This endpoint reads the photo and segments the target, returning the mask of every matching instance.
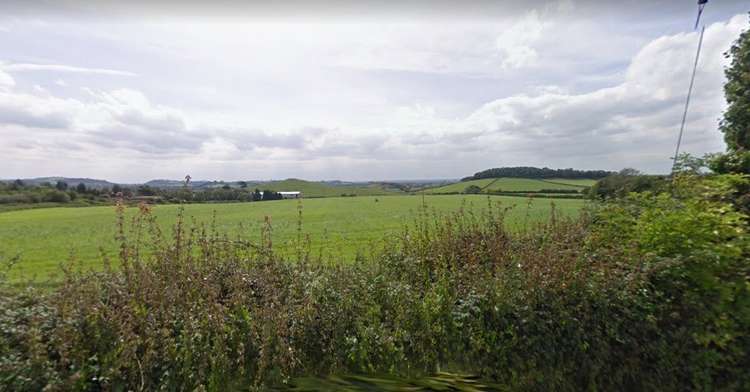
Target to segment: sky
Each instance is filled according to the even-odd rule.
[[[217,1],[208,6],[187,2],[54,2],[9,0],[0,5],[0,179],[58,176],[99,178],[120,182],[142,182],[153,178],[235,180],[299,178],[314,180],[374,180],[459,178],[490,167],[513,166],[618,170],[629,166],[649,173],[668,173],[680,124],[699,33],[693,30],[696,11],[695,1],[421,1],[392,2],[292,1],[282,3]],[[714,0],[707,5],[702,21],[706,28],[682,150],[696,155],[725,150],[717,124],[725,107],[723,93],[725,52],[748,24],[748,1]]]

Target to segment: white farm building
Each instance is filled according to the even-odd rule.
[[[297,199],[302,198],[302,193],[299,191],[280,191],[282,192],[278,192],[283,198],[284,199]]]

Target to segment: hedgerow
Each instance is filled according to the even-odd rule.
[[[695,389],[740,390],[750,388],[748,361],[750,314],[747,217],[733,204],[735,185],[747,179],[719,177],[713,179],[679,178],[670,194],[643,193],[614,202],[594,205],[578,219],[566,219],[553,212],[548,222],[513,231],[502,224],[506,210],[496,204],[478,214],[468,207],[447,216],[425,209],[399,235],[388,239],[375,250],[348,263],[333,262],[313,256],[300,219],[296,249],[280,255],[272,246],[273,226],[270,218],[259,236],[230,237],[217,231],[215,223],[188,223],[181,214],[170,233],[162,233],[147,205],[128,223],[121,210],[117,218],[120,251],[117,263],[105,259],[99,271],[82,271],[71,265],[64,269],[64,281],[52,291],[5,289],[0,297],[0,384],[6,390],[193,390],[262,389],[294,385],[298,378],[337,374],[387,374],[411,377],[446,371],[474,374],[502,389],[547,390],[674,390]]]

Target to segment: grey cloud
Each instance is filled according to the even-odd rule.
[[[313,141],[329,132],[328,130],[321,128],[310,127],[284,132],[269,132],[259,129],[247,129],[221,130],[209,131],[207,132],[230,142],[235,145],[238,149],[250,151],[260,148],[274,148],[295,150],[298,149],[303,149]]]
[[[108,148],[124,148],[150,154],[156,154],[168,152],[198,152],[201,146],[207,137],[199,134],[177,131],[157,130],[135,126],[113,125],[98,129],[85,135],[86,140],[91,143]]]
[[[133,109],[129,109],[119,114],[115,114],[116,119],[123,124],[128,125],[133,125],[144,128],[170,132],[178,132],[186,130],[185,121],[175,114],[160,112],[147,113],[141,110]]]
[[[24,108],[4,105],[0,101],[0,124],[18,125],[33,128],[66,129],[71,125],[72,119],[70,115],[62,112],[44,112],[36,113]]]

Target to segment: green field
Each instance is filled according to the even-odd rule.
[[[426,192],[435,194],[456,193],[461,193],[469,186],[474,185],[478,186],[485,192],[489,191],[522,192],[538,192],[544,190],[581,190],[586,187],[594,184],[596,180],[580,179],[550,179],[546,180],[519,178],[489,178],[483,179],[460,182],[426,190]]]
[[[478,186],[484,190],[487,186],[496,181],[496,179],[481,179],[479,180],[466,181],[464,182],[459,182],[425,190],[426,193],[432,193],[436,194],[447,193],[462,193],[469,186],[474,185]]]
[[[38,280],[53,276],[59,271],[59,263],[73,256],[85,265],[98,266],[100,258],[100,246],[108,254],[115,255],[115,207],[101,207],[33,209],[0,213],[0,250],[6,257],[21,254],[21,261],[11,272],[11,280],[34,278]],[[349,259],[359,251],[367,250],[372,242],[383,239],[387,234],[396,232],[412,219],[416,210],[420,208],[423,198],[419,196],[393,196],[371,197],[324,198],[303,200],[303,231],[310,234],[314,250],[324,249],[324,255],[334,258]],[[242,230],[252,238],[259,238],[264,216],[272,218],[274,244],[281,247],[296,237],[298,200],[281,200],[269,202],[185,205],[186,216],[207,223],[215,210],[219,230],[237,234]],[[515,197],[491,196],[492,200],[505,206],[516,205],[510,212],[507,221],[512,225],[523,225],[527,215],[534,220],[547,218],[550,208],[550,200]],[[456,211],[465,203],[477,209],[487,208],[487,196],[473,195],[436,195],[423,197],[427,207],[440,211]],[[156,205],[153,210],[160,224],[167,230],[174,223],[179,205]],[[556,208],[564,214],[575,214],[584,203],[580,200],[555,200]],[[134,214],[137,208],[128,208],[128,215]]]
[[[595,184],[598,180],[590,179],[558,179],[555,178],[551,179],[539,180],[551,184],[558,184],[556,185],[562,184],[571,185],[579,187],[589,187]]]
[[[304,197],[334,197],[346,195],[366,196],[385,195],[394,193],[394,190],[386,189],[377,184],[367,185],[339,185],[335,186],[319,182],[308,181],[296,179],[285,179],[287,180],[273,181],[256,184],[252,183],[248,184],[249,187],[264,190],[266,189],[278,192],[283,191],[299,191],[303,193]]]

